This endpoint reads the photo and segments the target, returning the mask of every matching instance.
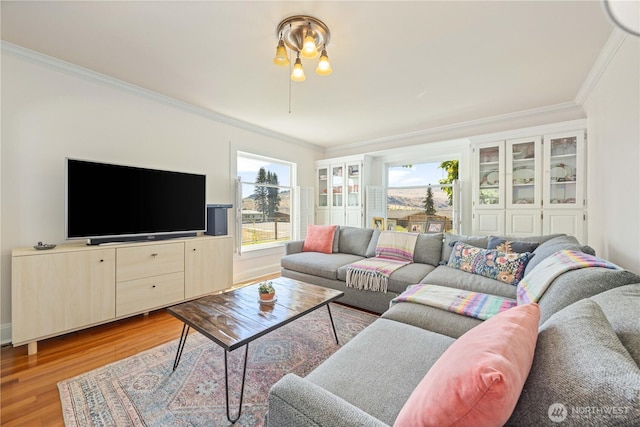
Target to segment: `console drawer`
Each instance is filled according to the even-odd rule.
[[[184,272],[179,272],[116,283],[116,316],[118,317],[141,312],[172,304],[184,300]]]
[[[116,282],[123,282],[153,276],[157,276],[169,273],[180,272],[184,271],[184,243],[174,243],[146,245],[122,248],[117,248]]]

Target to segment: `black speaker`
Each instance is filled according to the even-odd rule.
[[[207,205],[207,230],[205,234],[215,236],[226,235],[228,234],[227,215],[227,209],[232,208],[232,204],[213,204],[211,205]]]

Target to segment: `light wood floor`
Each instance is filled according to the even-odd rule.
[[[6,346],[1,349],[0,424],[4,426],[60,426],[64,425],[57,383],[63,380],[119,360],[178,338],[182,329],[182,323],[164,310],[158,310],[146,316],[141,315],[38,342],[38,353],[31,356],[27,356],[27,346],[16,347]],[[279,276],[276,275],[260,279],[262,280]]]

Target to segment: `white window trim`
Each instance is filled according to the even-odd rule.
[[[290,240],[248,245],[242,245],[242,185],[256,185],[256,182],[246,182],[241,180],[239,176],[236,179],[236,232],[236,251],[239,256],[244,252],[252,252],[283,247],[286,242],[294,240],[294,233],[292,224]],[[236,150],[236,174],[237,172],[237,163],[239,157],[258,160],[273,163],[278,163],[289,166],[290,170],[289,182],[289,186],[280,185],[276,186],[268,184],[259,184],[262,186],[274,188],[281,188],[289,189],[290,193],[290,223],[293,224],[297,211],[293,208],[296,204],[294,191],[296,187],[297,167],[296,163],[285,160],[264,156],[243,151]]]

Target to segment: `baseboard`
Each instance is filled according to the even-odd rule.
[[[237,274],[234,274],[233,281],[234,284],[246,282],[266,276],[278,273],[280,272],[280,267],[279,263],[274,265],[264,266],[260,268],[250,269],[246,269],[241,272]]]
[[[12,329],[11,323],[7,323],[9,324],[4,324],[0,326],[0,344],[3,345],[11,343]]]

